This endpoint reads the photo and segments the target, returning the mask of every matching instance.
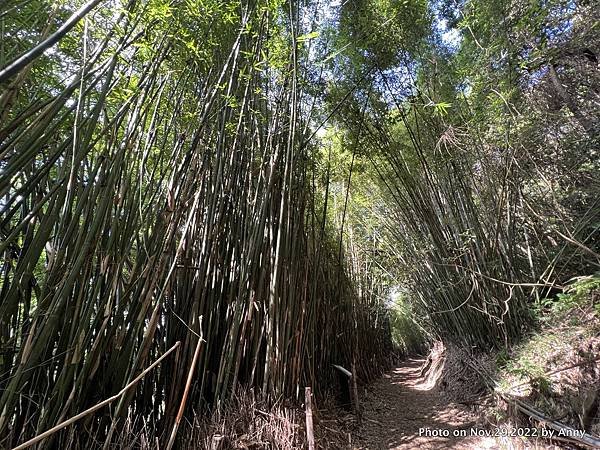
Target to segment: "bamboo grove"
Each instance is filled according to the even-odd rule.
[[[272,404],[300,399],[306,385],[321,395],[335,387],[334,364],[352,368],[363,382],[378,374],[394,352],[420,351],[436,338],[483,351],[511,348],[571,277],[596,273],[600,264],[598,156],[600,86],[597,4],[584,0],[550,0],[542,3],[519,0],[355,0],[342,2],[274,0],[6,0],[0,6],[0,445],[12,448],[100,404],[100,408],[38,442],[38,448],[168,447],[172,435],[185,448],[201,427],[177,436],[178,424],[196,423],[223,407],[236,391],[244,390]]]
[[[113,445],[124,431],[172,429],[192,361],[198,361],[186,408],[187,416],[207,411],[223,402],[237,385],[247,386],[272,399],[297,396],[304,385],[327,388],[331,383],[333,363],[348,366],[355,360],[364,377],[384,361],[388,332],[374,297],[360,296],[327,224],[323,206],[313,188],[315,145],[310,141],[309,104],[298,87],[301,58],[308,40],[301,27],[301,10],[292,2],[215,2],[139,0],[79,3],[34,1],[4,3],[0,15],[4,32],[2,55],[0,81],[0,160],[2,277],[0,283],[0,446],[13,447],[118,392],[179,341],[181,346],[117,401],[43,441],[38,448]],[[23,29],[25,19],[36,25]]]
[[[381,275],[381,284],[398,285],[400,319],[426,339],[445,339],[483,352],[495,348],[510,348],[552,300],[547,300],[573,277],[597,273],[600,261],[598,234],[600,162],[598,156],[599,123],[598,16],[595,2],[554,0],[540,4],[530,2],[473,0],[465,2],[350,2],[341,7],[336,32],[339,47],[348,49],[333,68],[342,85],[330,87],[331,108],[345,99],[332,125],[331,149],[340,161],[340,172],[351,176],[339,182],[353,190],[354,203],[347,229],[355,231],[354,241],[369,242],[370,250],[361,254]],[[402,332],[406,346],[413,346],[414,333]]]

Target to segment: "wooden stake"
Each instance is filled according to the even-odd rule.
[[[305,387],[305,396],[306,418],[306,429],[308,446],[308,450],[314,450],[315,448],[314,432],[313,427],[312,401],[311,387]]]
[[[222,435],[214,435],[211,440],[211,449],[209,450],[220,450],[223,448],[224,438],[226,438]]]
[[[355,362],[353,359],[352,366],[352,374],[351,378],[352,386],[352,393],[354,408],[358,423],[360,424],[361,420],[361,415],[359,402],[358,398],[357,379],[357,375]]]

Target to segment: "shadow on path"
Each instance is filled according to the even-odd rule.
[[[496,449],[493,439],[471,436],[471,431],[477,429],[474,416],[462,405],[449,403],[443,399],[436,387],[428,388],[423,379],[418,376],[424,359],[408,359],[381,379],[369,386],[367,395],[362,398],[363,414],[362,424],[355,436],[359,444],[355,449],[367,449],[371,450],[386,449]],[[448,434],[446,436],[434,435],[435,432]]]

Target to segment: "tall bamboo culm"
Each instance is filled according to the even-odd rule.
[[[1,63],[5,66],[25,56],[16,73],[0,79],[0,190],[2,263],[0,285],[0,447],[14,446],[116,393],[175,343],[182,342],[176,357],[168,357],[108,410],[100,411],[46,439],[37,448],[115,445],[124,427],[151,428],[165,444],[176,416],[200,335],[203,339],[186,405],[188,416],[220,405],[237,384],[256,388],[265,398],[300,397],[303,386],[331,386],[331,363],[349,366],[353,356],[367,356],[369,339],[379,335],[378,324],[363,305],[350,277],[327,238],[310,219],[314,208],[309,180],[311,150],[302,131],[307,129],[298,87],[300,16],[296,3],[214,3],[129,0],[96,6],[60,37],[55,51],[37,54],[26,48]],[[49,21],[44,31],[28,30],[31,41],[43,44],[79,5],[76,1],[54,9],[46,2],[31,2],[5,11],[0,20],[13,27],[28,4]],[[289,43],[290,51],[277,50],[274,38]]]

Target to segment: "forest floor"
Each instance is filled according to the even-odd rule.
[[[472,430],[481,430],[476,421],[476,416],[463,405],[449,402],[443,398],[437,387],[430,385],[419,375],[424,359],[407,359],[379,380],[371,384],[361,402],[363,408],[362,423],[354,435],[355,449],[469,449],[493,449],[500,448],[494,439],[486,437],[471,436]],[[434,436],[435,432],[449,434],[449,436]]]

